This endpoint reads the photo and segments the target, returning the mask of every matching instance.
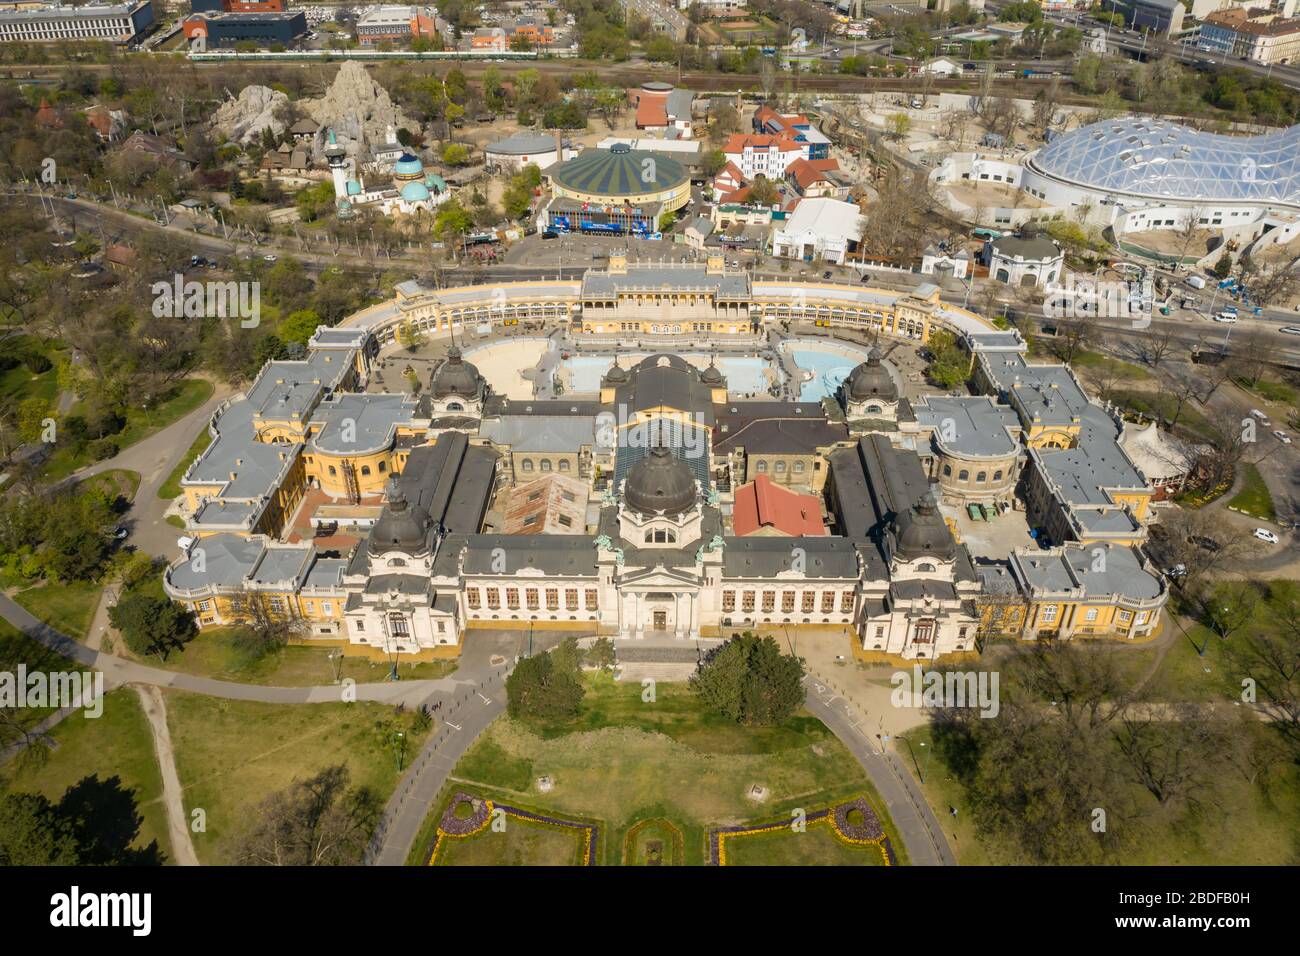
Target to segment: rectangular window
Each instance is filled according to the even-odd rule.
[[[816,593],[811,591],[806,591],[802,593],[801,604],[801,610],[805,613],[813,612],[815,609]]]
[[[835,592],[832,591],[822,592],[821,601],[821,612],[825,614],[833,613],[835,605]]]
[[[575,588],[568,588],[565,592],[566,609],[570,611],[577,611],[579,608],[579,603],[578,590]]]
[[[520,605],[520,600],[518,588],[506,588],[506,605],[508,609],[515,610],[519,609]]]
[[[1042,608],[1040,616],[1040,622],[1046,624],[1055,622],[1058,614],[1058,606],[1054,605],[1047,605]]]
[[[279,597],[271,597],[268,602],[270,612],[278,614],[283,614],[285,610],[284,601]]]
[[[211,609],[211,602],[207,600],[198,602],[197,607],[198,612],[205,613]]]
[[[500,608],[500,593],[498,588],[492,587],[486,589],[486,602],[489,609],[495,610]]]
[[[755,592],[751,590],[747,590],[743,592],[742,601],[742,610],[745,612],[753,612],[755,608]]]
[[[843,592],[841,596],[840,609],[842,613],[849,613],[854,610],[855,602],[855,594],[852,590]]]
[[[548,610],[559,610],[559,592],[557,588],[546,588],[546,606]]]
[[[525,590],[527,606],[528,610],[537,610],[539,607],[539,593],[537,588],[528,588]]]
[[[593,588],[585,589],[585,606],[588,611],[593,611],[598,609],[598,594],[597,590]]]
[[[772,612],[775,607],[775,592],[770,590],[764,590],[762,597],[762,611],[766,613]]]
[[[1085,614],[1085,621],[1090,622],[1096,621],[1098,616],[1098,608],[1089,608]]]
[[[794,611],[795,603],[795,591],[784,591],[782,594],[781,609],[783,613],[789,613]]]
[[[333,613],[333,606],[332,601],[323,601],[321,605],[322,613],[327,616],[331,616]]]
[[[735,590],[724,590],[722,597],[722,610],[725,612],[730,612],[735,610]]]
[[[476,610],[480,608],[480,592],[478,588],[469,588],[466,592],[467,607]]]

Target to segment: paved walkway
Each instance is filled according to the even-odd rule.
[[[807,691],[805,705],[810,712],[824,723],[851,752],[863,768],[882,799],[907,850],[912,865],[956,865],[956,861],[938,821],[916,783],[894,754],[878,752],[872,738],[847,700],[818,676],[810,674],[805,680]]]
[[[427,817],[454,767],[476,738],[506,710],[505,676],[510,668],[504,665],[491,673],[480,683],[442,699],[442,708],[434,715],[439,725],[401,779],[390,798],[368,849],[366,861],[370,865],[403,866]]]

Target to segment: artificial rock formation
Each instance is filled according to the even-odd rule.
[[[322,98],[301,101],[301,108],[323,128],[333,127],[339,144],[352,156],[364,159],[369,147],[385,143],[389,129],[418,129],[418,123],[410,119],[393,103],[386,90],[373,81],[364,67],[356,61],[346,61]],[[318,144],[318,151],[324,148]]]
[[[220,106],[213,116],[211,122],[213,130],[231,141],[245,144],[256,141],[265,129],[270,129],[278,138],[288,127],[286,119],[289,115],[289,100],[286,94],[265,86],[251,85],[241,90],[239,96],[228,100]]]

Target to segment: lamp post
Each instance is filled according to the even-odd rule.
[[[404,754],[405,735],[404,732],[397,731],[395,733],[396,751],[397,765],[396,769],[399,774],[401,773]]]
[[[920,784],[924,785],[924,776],[911,744],[910,738],[902,734],[896,734],[897,738],[903,740],[907,743],[909,754],[913,760],[914,766],[917,772]],[[920,746],[924,746],[923,742]]]

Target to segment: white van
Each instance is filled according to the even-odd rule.
[[[1197,290],[1204,289],[1206,285],[1206,280],[1202,277],[1198,275],[1191,275],[1187,280],[1187,285]]]

